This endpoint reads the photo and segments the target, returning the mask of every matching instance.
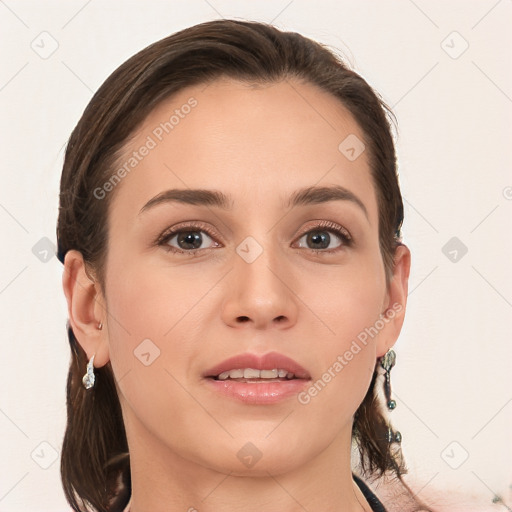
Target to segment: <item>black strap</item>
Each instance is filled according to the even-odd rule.
[[[373,512],[386,512],[386,510],[382,504],[377,497],[362,480],[355,475],[353,475],[353,478],[371,507]]]

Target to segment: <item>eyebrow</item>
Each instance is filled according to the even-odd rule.
[[[228,195],[218,190],[200,189],[169,189],[157,195],[148,201],[141,209],[139,213],[140,214],[160,204],[177,202],[192,205],[209,206],[218,208],[229,211],[233,209],[233,199]],[[332,186],[316,186],[306,187],[295,191],[284,205],[287,208],[298,206],[305,206],[313,204],[319,204],[334,201],[349,201],[358,206],[368,219],[368,213],[364,204],[353,192],[339,185]]]

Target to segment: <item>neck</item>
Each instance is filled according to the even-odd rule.
[[[130,512],[212,512],[220,510],[224,512],[258,512],[262,510],[280,512],[303,512],[307,510],[329,510],[335,512],[371,512],[369,505],[352,478],[350,454],[351,440],[351,424],[341,431],[332,443],[305,463],[283,465],[267,462],[263,458],[251,469],[240,473],[240,465],[225,461],[215,468],[207,467],[199,461],[186,458],[186,449],[180,449],[180,455],[151,436],[139,422],[131,420],[127,422],[127,431],[130,454],[132,493]]]

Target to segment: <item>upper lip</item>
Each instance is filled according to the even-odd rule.
[[[298,363],[292,359],[282,354],[275,352],[271,352],[264,355],[259,355],[251,353],[245,353],[237,355],[226,360],[205,371],[202,377],[217,377],[221,372],[237,369],[242,369],[249,368],[262,370],[283,369],[295,375],[295,377],[308,380],[311,378],[308,372]]]

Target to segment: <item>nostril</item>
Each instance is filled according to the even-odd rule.
[[[246,322],[250,320],[249,319],[247,316],[240,316],[242,317],[238,317],[238,320],[242,322]]]

